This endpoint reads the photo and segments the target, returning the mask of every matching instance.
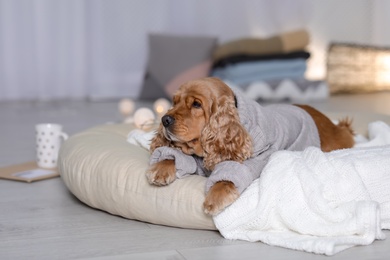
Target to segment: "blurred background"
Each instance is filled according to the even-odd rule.
[[[149,33],[189,36],[202,36],[215,37],[219,45],[242,37],[256,37],[264,39],[291,31],[305,29],[310,36],[310,42],[307,47],[310,57],[307,62],[306,78],[312,80],[323,80],[326,76],[326,61],[329,42],[344,42],[385,47],[390,45],[390,1],[382,0],[331,0],[323,1],[299,0],[149,0],[0,0],[0,101],[19,100],[33,100],[82,99],[95,100],[123,98],[127,97],[137,99],[141,94],[150,53],[148,38]]]

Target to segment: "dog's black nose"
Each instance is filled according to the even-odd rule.
[[[175,121],[175,118],[169,115],[164,115],[161,120],[162,120],[162,123],[164,127],[168,127],[172,125]]]

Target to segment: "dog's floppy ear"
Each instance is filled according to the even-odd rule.
[[[213,170],[217,163],[228,160],[242,162],[250,157],[252,152],[252,140],[245,128],[241,125],[235,103],[234,98],[224,95],[214,101],[211,107],[211,112],[208,124],[207,124],[202,133],[201,141],[204,151],[204,164],[207,169]]]
[[[163,133],[163,126],[164,125],[160,124],[157,130],[156,134],[152,140],[151,139],[150,150],[151,154],[156,148],[164,146],[168,146],[170,145],[170,141],[166,139]]]

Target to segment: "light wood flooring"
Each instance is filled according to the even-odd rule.
[[[384,241],[376,241],[371,245],[352,248],[335,255],[331,258],[267,245],[262,243],[254,243],[226,240],[216,231],[192,230],[161,226],[126,219],[90,208],[79,201],[67,190],[59,177],[29,184],[15,181],[0,180],[0,259],[152,259],[311,259],[390,259],[390,238]],[[66,132],[71,135],[90,127],[109,122],[120,122],[121,118],[117,110],[117,102],[55,101],[51,102],[0,102],[0,167],[23,162],[35,159],[34,125],[38,123],[54,122],[63,124]],[[325,101],[309,102],[314,106],[329,113],[344,112],[358,119],[363,116],[367,120],[379,120],[390,117],[390,92],[363,95],[335,96]],[[141,103],[137,106],[150,106],[150,103]],[[370,112],[381,113],[373,116]],[[388,237],[390,232],[386,231]]]

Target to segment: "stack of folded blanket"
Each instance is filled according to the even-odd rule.
[[[213,55],[213,64],[211,75],[215,77],[219,77],[230,85],[241,88],[251,98],[256,100],[261,99],[319,99],[328,97],[328,87],[323,81],[312,81],[306,80],[304,75],[307,68],[307,60],[311,54],[305,50],[309,42],[309,35],[305,29],[281,34],[268,38],[263,39],[259,38],[243,38],[223,44],[217,47]]]

